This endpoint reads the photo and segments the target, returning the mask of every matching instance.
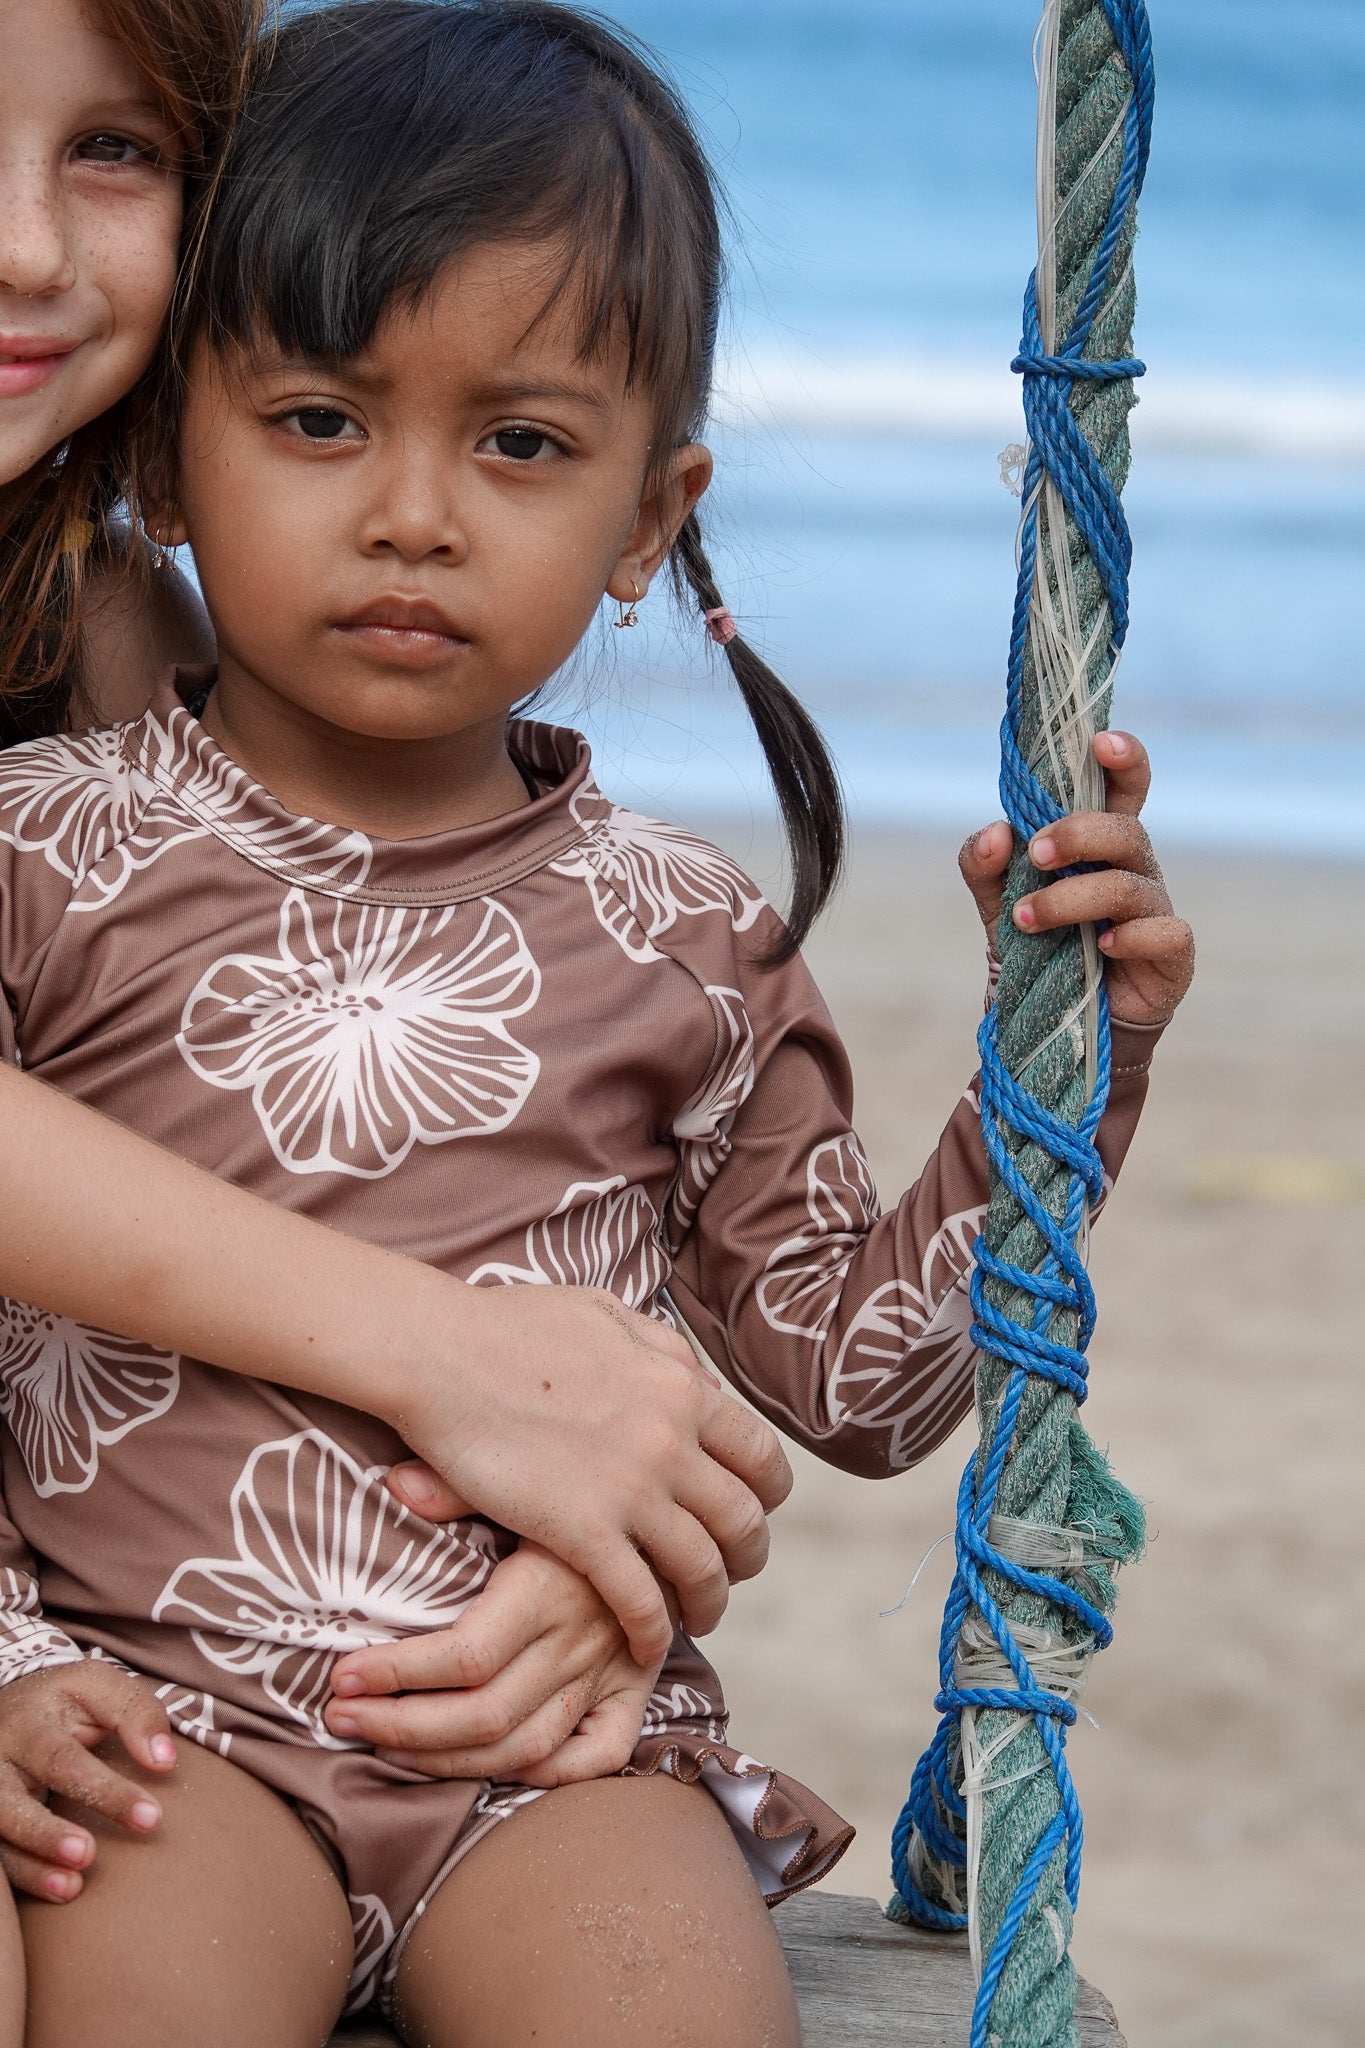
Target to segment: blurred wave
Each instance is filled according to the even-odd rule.
[[[1004,442],[1021,430],[1018,380],[998,361],[915,355],[757,351],[722,366],[714,406],[716,418],[731,426],[751,419],[784,430],[894,434],[951,439],[996,435]],[[1338,381],[1243,375],[1183,375],[1158,368],[1142,379],[1132,428],[1135,445],[1146,450],[1365,465],[1365,387]]]

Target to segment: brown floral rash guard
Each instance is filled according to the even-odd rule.
[[[509,744],[545,793],[509,816],[433,838],[394,844],[291,815],[231,761],[185,706],[202,673],[166,679],[148,716],[125,727],[24,745],[0,757],[0,1023],[8,1058],[187,1158],[271,1200],[482,1286],[552,1283],[606,1288],[646,1315],[684,1318],[720,1370],[786,1433],[837,1465],[875,1477],[910,1467],[954,1428],[973,1398],[966,1277],[987,1194],[977,1095],[967,1091],[918,1183],[884,1215],[855,1134],[846,1056],[804,964],[761,965],[776,919],[743,872],[702,839],[615,806],[595,788],[583,740],[545,725],[514,724]],[[321,1718],[333,1658],[357,1645],[451,1624],[512,1540],[475,1520],[435,1528],[396,1506],[381,1478],[405,1447],[372,1417],[7,1302],[0,1317],[4,1506],[0,1514],[0,1683],[86,1653],[117,1657],[158,1685],[178,1728],[276,1781],[315,1820],[327,1801],[303,1777],[322,1752],[351,1771],[378,1761],[331,1736]],[[719,1682],[681,1635],[659,1681],[634,1767],[702,1777],[723,1798],[770,1898],[822,1873],[849,1832],[814,1795],[729,1747]],[[1152,1034],[1115,1030],[1115,1086],[1099,1139],[1111,1175],[1127,1149],[1144,1094]],[[443,1785],[448,1812],[475,1808],[481,1788]]]

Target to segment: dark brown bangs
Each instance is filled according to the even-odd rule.
[[[386,309],[419,304],[451,261],[473,245],[506,239],[562,241],[567,259],[551,304],[570,294],[582,313],[582,353],[592,356],[624,339],[631,380],[657,396],[666,445],[701,417],[709,388],[720,288],[720,235],[710,176],[678,97],[627,42],[594,19],[549,5],[481,4],[481,0],[359,0],[295,18],[274,39],[231,146],[186,318],[186,334],[250,348],[266,337],[286,353],[321,361],[349,361],[365,352]]]

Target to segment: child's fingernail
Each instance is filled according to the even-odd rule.
[[[176,1753],[174,1744],[171,1738],[163,1733],[152,1737],[150,1747],[152,1756],[157,1765],[170,1766],[176,1762]]]
[[[979,857],[988,858],[992,850],[994,834],[994,826],[983,829],[978,835],[975,850]]]
[[[1107,952],[1112,950],[1114,939],[1112,932],[1104,932],[1098,936],[1098,946]]]
[[[1036,913],[1031,903],[1025,901],[1016,906],[1014,912],[1014,919],[1017,925],[1024,929],[1030,929],[1036,925]]]
[[[1035,865],[1042,867],[1050,865],[1056,857],[1055,842],[1046,836],[1036,839],[1030,850],[1030,856]]]
[[[344,1738],[358,1738],[360,1734],[360,1725],[354,1717],[343,1713],[333,1713],[328,1718],[328,1725],[335,1734]]]
[[[1120,734],[1110,733],[1107,737],[1110,749],[1115,756],[1123,756],[1127,751],[1127,742]]]
[[[132,1825],[140,1830],[150,1830],[158,1824],[161,1818],[161,1810],[156,1803],[146,1799],[135,1802],[130,1811],[129,1817]]]
[[[365,1689],[364,1681],[355,1673],[338,1673],[333,1677],[332,1688],[334,1694],[340,1697],[351,1697],[361,1694]]]
[[[58,1899],[66,1900],[75,1896],[80,1887],[81,1880],[75,1873],[53,1872],[46,1877],[45,1887],[49,1895]]]
[[[406,1769],[414,1769],[418,1767],[413,1753],[399,1750],[386,1750],[379,1753],[385,1761],[398,1767]]]
[[[395,1468],[392,1476],[403,1492],[411,1500],[424,1505],[436,1499],[437,1489],[435,1480],[424,1465],[404,1465]]]
[[[88,1851],[88,1843],[85,1837],[73,1834],[61,1839],[57,1846],[57,1853],[63,1861],[76,1866],[84,1865]]]

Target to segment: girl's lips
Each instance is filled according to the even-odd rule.
[[[407,667],[435,666],[448,659],[455,650],[468,644],[453,620],[430,601],[393,596],[373,602],[342,623],[341,632],[387,662]]]
[[[449,660],[455,651],[469,644],[463,637],[451,631],[411,625],[392,626],[362,620],[339,628],[347,638],[387,664],[412,668],[437,666]]]
[[[38,339],[17,338],[6,340],[0,336],[0,398],[27,395],[40,389],[58,374],[79,346],[78,342],[63,342],[52,338]]]

